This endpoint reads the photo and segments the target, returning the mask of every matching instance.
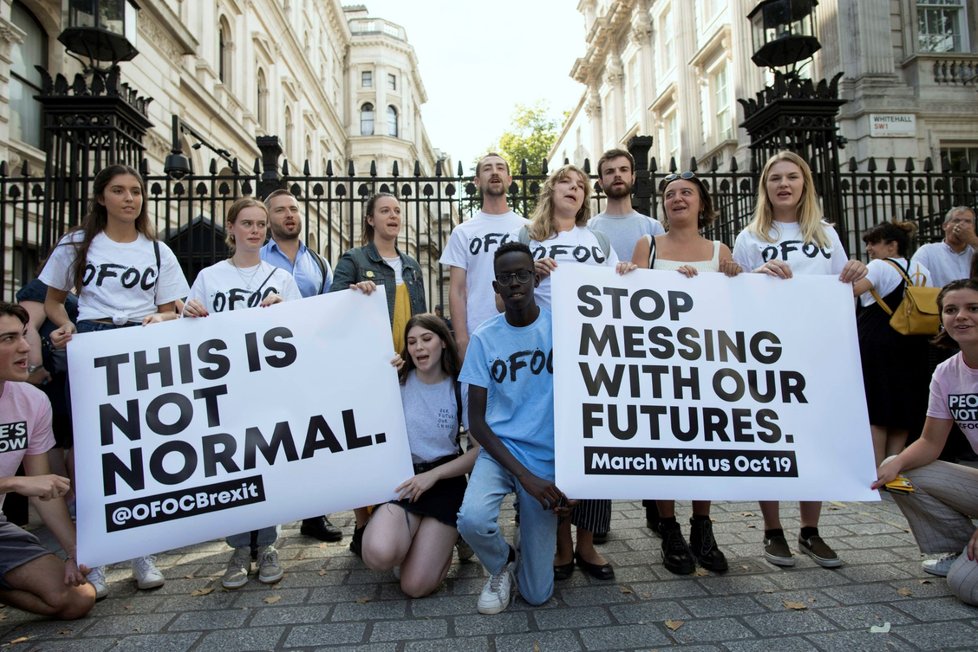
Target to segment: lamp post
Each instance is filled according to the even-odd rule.
[[[132,60],[138,53],[136,41],[138,5],[132,0],[62,0],[62,22],[64,28],[58,39],[70,54],[81,61],[87,74],[93,71],[106,72],[120,62]],[[99,68],[96,61],[110,61],[109,67]]]

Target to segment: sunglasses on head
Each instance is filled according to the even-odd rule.
[[[663,182],[665,183],[669,183],[678,179],[687,180],[696,178],[695,172],[689,171],[685,171],[683,172],[670,174],[664,177]]]

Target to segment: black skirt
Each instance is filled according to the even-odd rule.
[[[407,499],[390,502],[401,507],[410,513],[423,517],[431,517],[453,528],[457,527],[457,515],[462,503],[467,485],[466,479],[464,475],[440,480],[413,502]],[[456,456],[449,456],[427,464],[415,465],[416,474],[426,471],[456,459]]]

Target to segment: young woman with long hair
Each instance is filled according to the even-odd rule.
[[[929,270],[919,264],[909,262],[910,241],[917,228],[912,222],[884,222],[867,231],[862,238],[871,259],[866,277],[853,284],[853,292],[858,297],[857,323],[863,379],[877,467],[887,457],[902,452],[911,428],[918,425],[926,397],[927,359],[927,342],[924,336],[901,335],[888,324],[892,313],[903,299],[908,277],[914,285],[932,286]]]
[[[696,276],[700,271],[713,272],[723,271],[729,275],[736,275],[741,269],[733,260],[729,248],[720,242],[707,240],[700,232],[716,218],[711,197],[705,185],[692,171],[665,176],[661,194],[666,233],[658,236],[644,236],[635,246],[631,263],[619,263],[619,271],[629,271],[623,267],[676,271],[688,277]],[[680,525],[675,518],[675,500],[657,500],[656,504],[659,517],[656,532],[662,536],[662,553],[664,568],[676,574],[689,574],[694,572],[697,560],[702,567],[715,572],[726,572],[729,563],[718,547],[713,532],[710,516],[711,501],[693,501],[689,544],[683,536]]]
[[[400,203],[394,195],[381,192],[371,196],[365,204],[362,226],[362,246],[351,249],[344,253],[336,265],[331,292],[354,288],[369,294],[375,290],[378,284],[382,286],[386,296],[395,352],[403,350],[405,327],[412,315],[427,312],[422,271],[416,259],[398,250],[397,241],[402,223]],[[363,533],[369,518],[369,507],[355,509],[355,528],[349,549],[360,557]]]
[[[613,267],[619,262],[616,254],[605,236],[592,231],[586,227],[591,214],[589,199],[591,190],[590,180],[582,170],[572,165],[565,165],[553,172],[544,183],[529,224],[511,235],[510,239],[528,244],[535,261],[535,268],[542,279],[535,291],[537,304],[549,310],[551,295],[550,275],[562,264],[579,263]],[[614,568],[594,547],[593,532],[606,532],[610,529],[611,500],[582,500],[574,508],[571,518],[563,520],[558,528],[557,549],[554,561],[555,579],[566,579],[572,574],[575,564],[593,577],[604,580],[614,579]],[[577,527],[576,547],[571,534],[571,524]]]
[[[461,366],[460,355],[444,321],[430,312],[412,316],[405,326],[405,346],[400,354],[404,364],[399,369],[402,402],[415,475],[395,488],[399,499],[376,507],[363,535],[362,555],[365,565],[374,570],[397,569],[401,590],[410,597],[422,597],[434,591],[444,579],[451,564],[452,550],[458,539],[456,519],[467,485],[465,476],[473,467],[479,448],[475,441],[464,454],[459,445],[459,432],[467,411],[467,393],[457,379]]]
[[[65,347],[75,332],[90,332],[155,323],[179,317],[175,311],[176,301],[186,296],[189,288],[175,256],[167,246],[157,240],[147,212],[144,182],[136,170],[124,165],[112,165],[101,170],[94,179],[92,201],[79,227],[66,234],[55,247],[40,274],[40,278],[48,287],[45,303],[45,313],[58,327],[49,336],[55,347]],[[165,582],[152,555],[132,560],[133,574],[139,589],[157,588]],[[72,289],[78,296],[78,325],[70,320],[64,305],[67,295]],[[88,575],[100,598],[107,594],[103,568],[96,568]]]
[[[958,352],[937,367],[930,384],[930,399],[921,436],[898,455],[886,459],[879,467],[873,489],[880,489],[903,473],[913,486],[913,493],[894,493],[894,498],[906,517],[920,549],[925,553],[945,553],[941,557],[923,562],[923,570],[933,575],[946,576],[951,590],[961,601],[978,606],[978,536],[972,518],[978,511],[978,470],[968,466],[938,460],[954,422],[965,434],[973,450],[978,451],[978,297],[978,279],[961,279],[942,287],[938,300],[943,329],[934,342],[939,345],[959,348]]]
[[[849,259],[835,229],[822,219],[811,171],[805,160],[793,152],[782,151],[769,158],[762,171],[753,220],[736,238],[733,254],[734,261],[746,271],[766,274],[781,279],[789,279],[796,274],[817,274],[834,275],[843,283],[852,283],[866,276],[866,266],[859,260]],[[822,502],[802,501],[800,505],[801,532],[798,541],[799,549],[823,567],[838,567],[843,563],[817,532]],[[778,501],[760,501],[765,527],[765,559],[778,566],[793,566],[795,562],[781,526]]]
[[[226,221],[226,241],[232,257],[201,270],[190,290],[183,312],[185,317],[202,318],[214,313],[269,306],[288,300],[297,300],[302,298],[292,275],[287,271],[263,261],[259,253],[266,238],[268,226],[268,212],[264,203],[254,198],[247,197],[236,200],[228,210]],[[222,580],[222,586],[227,589],[237,589],[248,583],[253,555],[257,562],[259,582],[273,584],[281,580],[284,574],[275,545],[278,535],[278,527],[273,526],[229,536],[226,540],[233,552]]]

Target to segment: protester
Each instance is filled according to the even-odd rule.
[[[930,574],[947,577],[949,588],[961,601],[978,606],[978,533],[972,520],[978,515],[978,469],[938,460],[953,422],[965,433],[973,449],[978,452],[978,420],[975,407],[978,403],[978,280],[964,279],[951,282],[942,289],[938,298],[943,330],[936,339],[940,345],[960,347],[959,352],[938,366],[930,385],[930,399],[922,436],[897,456],[887,458],[879,468],[873,488],[878,490],[902,474],[914,485],[911,493],[894,493],[895,500],[907,519],[917,544],[923,553],[945,553],[941,557],[923,562],[923,569]]]
[[[405,347],[400,354],[404,363],[399,372],[402,402],[415,475],[395,488],[399,498],[375,509],[363,535],[362,554],[365,565],[374,570],[398,569],[401,591],[412,597],[423,597],[433,592],[445,578],[451,565],[452,550],[458,539],[457,516],[466,488],[465,474],[471,471],[479,448],[476,444],[463,453],[459,444],[460,427],[465,420],[466,393],[457,379],[461,366],[457,350],[444,321],[436,315],[427,313],[413,316],[405,327]]]
[[[401,207],[396,197],[388,193],[377,193],[369,198],[364,209],[362,228],[362,246],[345,252],[337,263],[331,292],[356,287],[368,294],[378,285],[383,286],[387,301],[394,351],[403,351],[405,327],[412,315],[426,313],[426,302],[421,267],[414,258],[399,251],[396,244],[401,226]],[[355,512],[355,528],[349,549],[360,557],[363,533],[369,518],[369,508],[358,508]]]
[[[93,199],[79,227],[65,235],[54,249],[41,272],[40,278],[48,287],[45,303],[46,315],[59,327],[49,335],[53,346],[61,348],[66,346],[75,332],[85,333],[154,323],[176,318],[175,302],[186,295],[189,288],[175,256],[165,244],[156,240],[144,200],[144,181],[134,169],[121,165],[112,165],[100,171],[93,181]],[[151,555],[132,560],[133,575],[140,590],[163,586],[164,579]],[[89,578],[100,598],[107,594],[104,568],[92,569]],[[78,327],[67,315],[65,304],[68,292],[73,289],[78,297]]]
[[[568,510],[567,498],[554,483],[554,434],[551,314],[535,302],[536,277],[533,258],[527,245],[513,241],[500,246],[494,254],[494,290],[502,297],[504,312],[482,323],[473,334],[459,380],[469,384],[469,431],[481,445],[458,516],[458,530],[474,550],[490,575],[478,599],[478,612],[491,615],[505,610],[510,602],[514,567],[519,592],[530,605],[541,605],[551,598],[554,589],[553,556],[556,544],[557,518]],[[511,491],[516,493],[519,509],[520,552],[518,564],[516,550],[505,541],[498,524],[501,502]],[[518,352],[530,352],[540,363],[536,374],[529,365],[511,369],[497,382],[493,367]]]
[[[278,189],[267,195],[264,201],[268,214],[268,224],[271,235],[270,240],[261,249],[262,260],[289,272],[293,277],[303,298],[327,293],[332,285],[333,272],[327,260],[304,244],[300,237],[303,225],[299,204],[295,196],[285,189]],[[300,528],[300,534],[327,542],[336,542],[342,540],[342,531],[331,523],[327,515],[303,519]]]
[[[857,324],[863,380],[877,466],[887,457],[898,454],[905,447],[910,429],[916,424],[926,392],[923,381],[927,376],[927,343],[925,337],[900,334],[889,325],[890,317],[902,301],[907,283],[905,276],[914,284],[932,287],[930,271],[918,263],[911,264],[907,259],[911,239],[917,226],[910,222],[885,222],[867,231],[862,238],[871,259],[866,277],[853,284],[853,290],[858,298]],[[888,313],[881,304],[889,308]]]
[[[676,271],[688,277],[696,276],[701,271],[716,272],[722,270],[733,276],[742,271],[732,259],[730,249],[720,242],[708,240],[701,235],[701,230],[710,224],[716,216],[711,197],[703,182],[691,172],[667,175],[663,182],[661,197],[667,230],[664,235],[643,236],[634,247],[630,263],[619,263],[619,272],[623,266]],[[693,573],[697,560],[702,567],[715,572],[727,572],[728,562],[716,543],[710,517],[710,501],[693,501],[690,523],[690,545],[686,542],[675,516],[675,500],[657,500],[658,523],[655,531],[664,538],[661,545],[664,567],[671,572],[680,575]]]
[[[635,183],[634,158],[627,150],[615,148],[603,153],[598,161],[599,184],[606,196],[605,210],[589,220],[588,226],[591,230],[602,233],[610,242],[620,261],[630,260],[637,242],[644,237],[653,237],[664,232],[662,225],[657,221],[634,210],[631,203],[631,195]],[[645,500],[646,520],[652,530],[657,532],[659,518],[655,501]],[[593,533],[594,544],[603,543],[607,537],[607,531]]]
[[[527,220],[510,210],[507,204],[506,195],[512,180],[507,162],[497,153],[488,153],[477,162],[474,182],[482,194],[482,208],[474,217],[461,223],[453,229],[449,241],[442,254],[440,263],[450,268],[449,308],[459,353],[464,357],[470,335],[482,322],[498,313],[494,301],[495,294],[492,289],[493,273],[493,254],[497,247],[507,241],[511,232],[526,224]]]
[[[792,152],[782,151],[768,159],[762,171],[753,220],[736,238],[733,254],[734,261],[744,270],[765,274],[780,279],[789,279],[796,274],[833,274],[843,283],[852,283],[866,276],[866,266],[861,261],[848,259],[837,232],[822,219],[810,168],[803,158]],[[798,541],[800,549],[822,567],[838,567],[843,563],[834,551],[819,535],[818,530],[821,502],[803,500],[800,505],[801,530]],[[778,502],[761,500],[760,506],[764,519],[764,558],[777,566],[793,566],[795,562],[781,526]]]
[[[268,213],[265,204],[253,198],[243,198],[234,202],[228,211],[226,222],[226,243],[233,256],[200,271],[189,293],[183,312],[184,316],[202,318],[210,314],[256,307],[266,307],[288,300],[298,300],[302,298],[291,274],[287,271],[263,261],[260,254],[267,233]],[[222,581],[222,586],[227,589],[237,589],[248,583],[253,556],[257,561],[259,582],[273,584],[281,580],[284,574],[275,545],[279,528],[274,526],[227,537],[226,543],[234,549]]]
[[[562,264],[582,263],[591,265],[614,266],[619,260],[605,235],[587,228],[590,212],[590,184],[586,173],[572,165],[565,165],[551,174],[541,188],[538,201],[529,223],[510,236],[510,240],[527,243],[535,260],[535,268],[541,280],[534,299],[540,306],[550,310],[550,275]],[[593,532],[607,532],[610,527],[611,500],[581,500],[573,510],[571,519],[562,521],[559,528],[553,572],[557,579],[566,579],[572,575],[575,564],[596,579],[609,580],[614,578],[613,566],[594,548]],[[576,547],[571,536],[571,524],[577,529]]]
[[[944,237],[942,241],[921,245],[913,255],[912,262],[930,270],[934,287],[943,287],[952,281],[968,278],[973,259],[978,249],[978,236],[975,229],[976,220],[975,211],[968,206],[954,206],[946,212],[942,226]]]
[[[60,619],[80,619],[89,612],[95,601],[95,590],[85,579],[86,568],[78,566],[75,548],[75,531],[63,498],[70,489],[69,479],[50,473],[47,452],[55,443],[51,427],[51,408],[46,396],[28,383],[30,346],[27,340],[28,314],[21,306],[0,301],[0,418],[8,445],[0,455],[0,508],[6,494],[13,492],[36,499],[34,505],[46,525],[58,541],[67,556],[63,561],[46,549],[34,535],[11,523],[0,512],[0,537],[4,542],[0,557],[0,602],[34,613]],[[22,463],[25,470],[24,477],[13,474]]]

